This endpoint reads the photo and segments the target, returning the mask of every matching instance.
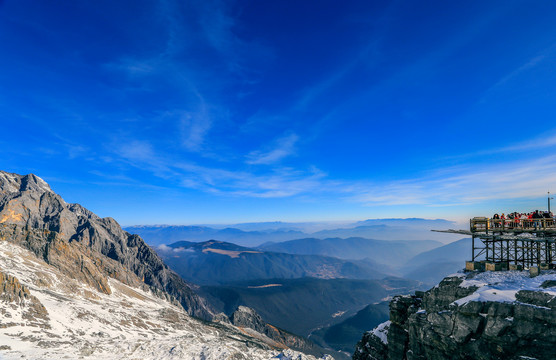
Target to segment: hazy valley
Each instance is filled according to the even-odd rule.
[[[267,321],[286,330],[309,338],[323,347],[343,352],[335,357],[345,357],[360,338],[361,332],[382,322],[388,316],[384,301],[397,294],[428,288],[447,275],[459,271],[468,255],[467,240],[443,243],[460,235],[433,233],[432,229],[452,229],[456,224],[443,220],[412,219],[374,219],[344,225],[325,229],[326,224],[259,223],[239,224],[221,229],[204,226],[133,226],[125,229],[140,233],[172,269],[186,280],[202,285],[199,291],[216,309],[229,315],[240,305],[252,307]],[[425,239],[426,235],[443,241]],[[353,237],[364,234],[370,238]],[[408,234],[412,234],[408,240],[403,238]],[[321,227],[316,231],[303,231]],[[299,237],[308,235],[321,237]],[[372,239],[382,236],[383,240]]]

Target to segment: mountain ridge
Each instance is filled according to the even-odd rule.
[[[317,278],[338,278],[371,279],[383,278],[392,274],[388,270],[370,260],[346,260],[328,256],[291,254],[246,247],[222,241],[211,240],[204,242],[178,242],[168,245],[162,245],[155,248],[158,253],[170,267],[185,279],[191,281],[195,279],[196,283],[203,285],[221,285],[229,283],[259,279],[316,277]]]
[[[352,237],[348,238],[308,238],[292,240],[279,243],[266,244],[257,248],[269,251],[276,251],[294,254],[317,255],[332,256],[343,259],[361,259],[368,258],[381,264],[396,265],[400,265],[420,252],[427,251],[442,245],[442,243],[432,240],[377,240],[358,237]]]
[[[446,276],[458,272],[469,258],[472,245],[471,238],[464,238],[419,254],[408,260],[401,275],[407,278],[418,280],[428,284],[433,285],[439,282]]]
[[[154,246],[183,240],[198,242],[214,239],[236,243],[241,245],[254,247],[269,242],[280,242],[305,238],[328,238],[337,237],[341,238],[358,237],[385,240],[437,240],[443,242],[447,239],[457,240],[455,236],[431,232],[430,229],[441,229],[454,227],[454,222],[442,219],[433,220],[418,218],[394,219],[370,219],[353,223],[340,223],[336,222],[324,223],[291,223],[275,222],[249,223],[225,225],[141,225],[126,226],[124,230],[141,235],[150,244]]]

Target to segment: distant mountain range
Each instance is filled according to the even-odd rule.
[[[424,251],[428,251],[442,245],[439,241],[425,240],[397,241],[375,240],[357,237],[351,237],[349,238],[327,238],[323,239],[311,238],[300,239],[277,243],[263,244],[258,248],[263,250],[296,254],[319,255],[332,256],[343,259],[369,259],[375,262],[387,265],[393,267],[401,265],[414,256]]]
[[[454,222],[441,219],[432,220],[417,218],[395,219],[371,219],[354,223],[342,228],[327,230],[323,230],[312,233],[310,237],[320,238],[337,237],[343,238],[352,237],[360,237],[385,240],[436,240],[446,242],[454,239],[451,235],[431,232],[432,229],[447,229],[455,227]]]
[[[212,240],[226,241],[245,246],[256,246],[269,242],[279,242],[304,238],[326,238],[337,237],[341,238],[360,237],[387,240],[436,240],[444,243],[458,239],[455,235],[431,232],[432,229],[445,229],[457,227],[453,222],[439,219],[431,220],[415,218],[407,219],[371,219],[354,223],[293,223],[271,222],[238,224],[226,226],[146,225],[129,226],[124,229],[131,233],[141,235],[150,246],[157,246],[163,244],[168,244],[178,241],[191,241],[198,242]]]
[[[355,226],[364,226],[387,225],[393,226],[416,227],[420,228],[427,227],[443,228],[446,227],[453,226],[455,222],[442,219],[434,219],[412,218],[384,218],[380,219],[369,219],[361,221],[354,223]]]
[[[360,279],[377,279],[385,277],[390,273],[388,269],[370,260],[346,260],[315,254],[291,254],[244,247],[230,243],[211,240],[199,243],[182,241],[167,245],[162,245],[155,248],[157,252],[167,264],[183,278],[204,285],[227,284],[240,281],[259,279],[272,279],[276,278],[287,279],[307,277],[312,277],[326,279],[343,278]]]
[[[190,241],[199,242],[211,240],[229,241],[246,246],[252,246],[257,245],[263,242],[274,241],[283,241],[298,238],[305,236],[304,232],[293,230],[276,230],[254,231],[245,231],[235,228],[225,228],[221,229],[204,226],[134,226],[125,228],[128,232],[140,235],[152,246],[157,246],[163,244],[168,244],[179,241]]]
[[[448,275],[455,273],[464,268],[465,261],[471,259],[471,238],[465,238],[428,251],[423,252],[408,260],[402,271],[402,275],[406,278],[418,280],[431,285],[435,284]]]

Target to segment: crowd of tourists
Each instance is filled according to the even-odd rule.
[[[556,218],[552,212],[535,210],[529,213],[524,213],[514,212],[506,214],[494,214],[492,218],[493,227],[524,228],[533,228],[551,226],[556,223]]]

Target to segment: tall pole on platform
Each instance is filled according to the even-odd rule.
[[[554,198],[552,198],[550,197],[550,193],[548,190],[548,210],[549,214],[551,210],[550,209],[550,200]]]

